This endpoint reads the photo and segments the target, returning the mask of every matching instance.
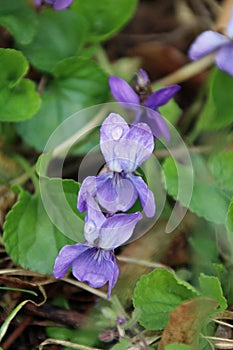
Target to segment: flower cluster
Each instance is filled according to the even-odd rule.
[[[148,121],[145,117],[129,126],[119,114],[111,113],[104,121],[100,129],[100,147],[105,160],[105,168],[96,176],[88,176],[83,182],[78,195],[77,207],[80,212],[86,212],[84,227],[84,243],[80,243],[63,247],[56,259],[54,267],[54,274],[57,279],[63,277],[71,265],[73,275],[79,280],[87,283],[94,288],[98,288],[108,283],[108,298],[117,280],[119,271],[114,254],[114,249],[127,242],[132,235],[137,222],[142,219],[142,213],[138,211],[134,213],[126,213],[135,203],[138,198],[146,217],[154,217],[156,209],[154,196],[141,176],[135,174],[136,169],[151,156],[154,148],[154,134],[168,137],[169,133],[165,126],[165,122],[155,108],[167,102],[178,89],[177,85],[159,91],[146,98],[145,104],[150,105],[154,114],[149,117],[155,118]],[[122,101],[133,100],[139,104],[141,91],[138,91],[139,95],[125,82],[121,79],[116,77],[110,77],[110,84],[113,94]],[[141,69],[137,85],[141,89],[148,84],[149,80],[145,72]],[[152,124],[154,132],[150,130]]]
[[[212,52],[216,52],[215,58],[215,62],[218,68],[226,72],[231,75],[233,75],[233,67],[232,63],[233,51],[233,11],[232,11],[230,20],[226,29],[226,35],[210,30],[205,31],[198,36],[191,46],[189,50],[189,55],[190,59],[195,60],[199,59]]]
[[[135,123],[143,122],[149,125],[152,131],[153,135],[157,138],[164,136],[167,141],[171,140],[170,139],[170,135],[168,127],[165,121],[161,115],[158,111],[159,107],[164,105],[172,98],[174,94],[180,90],[180,86],[176,84],[158,90],[153,93],[151,87],[149,78],[146,72],[142,69],[135,73],[134,85],[134,89],[124,80],[120,78],[115,76],[111,76],[109,80],[110,89],[113,96],[118,102],[123,103],[131,104],[140,105],[147,107],[147,109],[136,114]]]
[[[70,6],[73,1],[74,0],[34,0],[34,3],[39,6],[41,6],[43,1],[48,4],[49,4],[53,5],[54,9],[58,11],[66,8]]]

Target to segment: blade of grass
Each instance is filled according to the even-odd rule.
[[[38,295],[35,291],[23,289],[18,288],[6,287],[0,287],[1,290],[16,291],[27,293],[31,294],[35,296],[39,296]]]

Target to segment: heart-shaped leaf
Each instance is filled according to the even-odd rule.
[[[162,329],[167,325],[170,312],[176,308],[181,302],[198,296],[198,292],[189,284],[177,278],[174,274],[167,270],[157,269],[147,275],[142,276],[136,286],[133,299],[134,307],[140,309],[140,322],[146,329],[155,330]]]
[[[18,43],[27,44],[31,41],[36,31],[37,25],[37,17],[35,11],[29,6],[27,0],[22,0],[12,1],[0,0],[0,24],[8,29]]]
[[[109,94],[108,82],[106,73],[94,62],[87,59],[82,59],[78,57],[74,57],[65,60],[59,63],[54,71],[54,76],[53,80],[49,81],[42,94],[42,101],[41,108],[31,120],[17,125],[17,129],[19,133],[26,142],[39,150],[43,149],[49,138],[56,128],[68,117],[84,108],[102,103],[107,101]],[[73,126],[70,126],[71,131]],[[40,131],[38,134],[38,127]]]
[[[19,45],[22,51],[32,64],[38,69],[44,71],[51,72],[58,62],[68,57],[76,55],[82,47],[84,40],[86,28],[85,21],[82,17],[70,9],[63,11],[45,10],[38,15],[38,22],[37,31],[32,41],[26,45]]]
[[[137,4],[137,0],[110,0],[112,1],[105,0],[97,1],[93,2],[93,0],[87,0],[85,1],[78,1],[73,3],[72,8],[78,13],[82,15],[87,20],[89,28],[88,35],[88,40],[94,42],[105,40],[118,31],[123,26],[127,23],[132,16],[136,8]]]
[[[13,49],[0,49],[0,69],[1,73],[0,78],[0,121],[11,121],[15,122],[31,118],[33,114],[37,111],[40,105],[40,98],[38,94],[35,90],[35,83],[28,79],[22,79],[27,72],[29,67],[28,62],[21,52]]]
[[[57,228],[50,220],[39,195],[32,195],[22,190],[17,202],[8,213],[4,225],[4,239],[6,250],[9,255],[15,263],[20,265],[24,268],[43,273],[52,273],[55,259],[59,251],[64,245],[74,243],[74,241],[70,240],[61,232]],[[65,194],[70,205],[70,209],[73,213],[76,204],[79,185],[71,180],[63,180],[64,190]],[[77,236],[77,240],[83,241],[83,225],[80,219],[79,220],[80,225],[76,227]],[[59,195],[57,192],[54,196],[54,206],[59,207]],[[63,214],[62,207],[60,207],[60,215],[67,215],[67,212]],[[63,181],[60,179],[51,179],[50,181]]]

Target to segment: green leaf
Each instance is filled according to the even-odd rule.
[[[182,301],[194,298],[194,297],[198,296],[198,292],[189,284],[179,279],[172,273],[166,270],[160,269],[156,269],[150,274],[142,276],[136,286],[133,298],[134,307],[139,308],[141,313],[139,319],[141,325],[150,330],[157,330],[165,328],[168,322],[170,312],[176,308]]]
[[[28,6],[28,1],[24,0],[18,0],[12,1],[0,0],[0,24],[8,29],[14,37],[17,42],[24,44],[28,44],[32,39],[35,33],[37,25],[37,18],[36,14],[30,6]]]
[[[226,225],[228,232],[230,232],[233,236],[233,197],[229,206],[226,220]]]
[[[39,96],[35,89],[35,83],[28,79],[23,79],[14,89],[8,90],[4,90],[4,92],[0,98],[0,121],[12,121],[16,122],[31,118],[34,113],[39,109],[41,101]]]
[[[55,259],[60,249],[66,244],[72,244],[73,242],[66,237],[52,224],[44,208],[41,198],[37,195],[30,195],[29,193],[22,190],[19,199],[8,213],[4,225],[4,239],[6,251],[15,263],[20,265],[24,268],[39,272],[44,274],[48,273],[52,274]]]
[[[40,178],[40,191],[44,206],[49,216],[58,229],[62,232],[68,237],[77,242],[82,242],[84,239],[83,234],[83,230],[85,213],[80,213],[77,209],[77,200],[78,192],[80,187],[79,183],[72,180],[64,180],[57,178],[48,178]]]
[[[221,284],[218,278],[214,276],[208,276],[203,273],[201,273],[199,278],[199,282],[201,291],[201,295],[204,296],[212,298],[218,301],[219,305],[219,309],[216,311],[219,312],[225,310],[227,307],[227,302],[223,294]]]
[[[7,317],[3,323],[0,328],[0,341],[2,341],[2,339],[6,333],[9,327],[11,322],[13,319],[21,309],[26,303],[31,302],[31,300],[25,300],[23,301],[15,307]],[[1,347],[0,349],[2,349]]]
[[[181,114],[181,110],[177,103],[173,100],[175,99],[171,99],[163,106],[159,107],[159,110],[162,115],[171,123],[174,125],[175,125],[179,118]]]
[[[66,58],[78,54],[83,45],[86,29],[85,21],[82,17],[68,8],[66,11],[60,11],[48,10],[41,12],[38,16],[38,29],[33,39],[33,41],[26,45],[20,45],[20,47],[31,63],[38,69],[44,71],[51,72],[57,63]]]
[[[119,343],[114,345],[111,349],[112,350],[127,350],[130,346],[131,348],[132,344],[129,340],[122,338],[121,337]]]
[[[12,88],[16,86],[27,72],[29,67],[28,63],[26,59],[20,51],[17,51],[13,49],[5,49],[1,48],[0,51],[0,69],[1,73],[0,78],[0,90],[4,87]]]
[[[232,305],[233,301],[233,286],[232,282],[233,276],[233,272],[232,265],[229,265],[227,268],[223,267],[223,271],[221,271],[218,275],[221,281],[222,289],[223,287],[224,296],[226,297],[228,304],[228,305]]]
[[[211,178],[211,174],[208,175],[208,169],[204,167],[204,163],[197,159],[197,156],[192,156],[194,172],[194,184],[192,196],[189,206],[190,211],[194,212],[199,216],[203,217],[208,220],[217,224],[224,224],[226,217],[229,204],[229,197],[216,185]],[[170,194],[175,199],[181,201],[181,203],[185,203],[184,199],[181,195],[186,193],[185,189],[180,193],[178,195],[178,183],[179,181],[177,173],[177,169],[178,167],[180,176],[185,174],[189,171],[184,164],[176,163],[169,156],[164,163],[163,168],[166,181],[166,185],[169,196]]]
[[[38,109],[40,105],[40,98],[38,94],[35,90],[35,84],[31,81],[27,79],[22,79],[27,72],[29,67],[26,59],[21,52],[11,49],[0,49],[0,69],[1,73],[0,80],[0,121],[13,121],[15,122],[30,118]]]
[[[77,200],[78,192],[80,188],[80,184],[74,181],[69,179],[51,178],[43,178],[42,180],[41,178],[40,186],[44,186],[43,190],[51,195],[51,199],[56,203],[56,206],[62,208],[63,204],[62,201],[63,199],[60,192],[57,192],[60,188],[63,189],[65,197],[63,198],[66,198],[71,210],[83,220],[84,218],[84,214],[79,213],[77,209]],[[82,239],[83,235],[79,236],[76,236],[77,240]],[[76,228],[77,230],[77,225]]]
[[[173,344],[169,344],[165,346],[165,350],[192,350],[190,346],[185,344],[179,343],[171,343]]]
[[[78,13],[84,16],[88,23],[89,27],[88,40],[94,42],[105,40],[121,29],[129,20],[132,17],[137,6],[137,0],[114,0],[110,1],[106,0],[97,1],[89,0],[84,1],[78,1],[73,3],[72,8]]]
[[[233,120],[233,116],[232,112],[233,108],[233,102],[230,91],[232,91],[233,87],[233,77],[226,73],[218,69],[214,69],[210,77],[208,92],[208,96],[207,101],[201,113],[198,125],[198,128],[202,130],[214,130],[223,128],[232,124]]]
[[[232,199],[228,209],[226,220],[226,230],[228,238],[228,240],[230,248],[231,262],[233,261],[233,197]]]
[[[39,150],[43,149],[46,143],[53,132],[66,118],[84,108],[106,102],[109,94],[109,90],[107,76],[96,63],[89,60],[74,57],[65,60],[57,65],[54,71],[54,77],[47,85],[43,91],[42,96],[42,104],[40,109],[37,113],[31,120],[17,125],[17,129],[19,133],[26,142]],[[40,127],[40,133],[37,132]],[[69,127],[72,131],[72,126]]]
[[[233,151],[225,151],[213,156],[210,160],[209,165],[212,172],[216,181],[220,188],[233,192],[233,178],[232,174],[233,164]]]
[[[88,347],[96,345],[96,342],[98,342],[99,329],[94,327],[90,327],[86,325],[85,326],[85,327],[77,329],[70,329],[62,327],[46,327],[46,332],[48,336],[48,337],[71,342],[75,344],[77,343],[80,344],[88,346]],[[62,348],[65,350],[71,350],[71,348],[69,347]]]

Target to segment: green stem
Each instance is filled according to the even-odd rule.
[[[194,142],[199,135],[200,134],[200,130],[197,126],[197,123],[190,134],[189,133],[188,139],[191,144],[194,143]]]
[[[32,181],[34,186],[35,192],[35,194],[38,194],[39,192],[39,181],[35,173],[35,166],[36,165],[32,166],[22,157],[18,155],[15,155],[14,157],[15,159],[21,166],[24,170],[26,174],[24,174],[20,177],[22,177],[24,181],[25,180],[29,177]],[[16,183],[16,181],[12,182],[15,183]],[[18,181],[17,183],[19,183]]]
[[[109,75],[111,75],[113,74],[113,70],[109,61],[108,56],[107,56],[105,51],[101,45],[99,45],[98,44],[97,49],[95,54],[99,64],[102,69],[106,71]]]

